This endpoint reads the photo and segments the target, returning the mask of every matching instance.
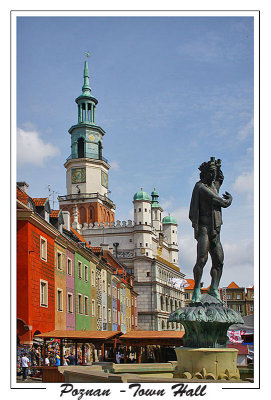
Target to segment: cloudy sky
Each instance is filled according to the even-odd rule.
[[[77,108],[74,100],[80,94],[83,81],[83,67],[86,51],[90,51],[89,67],[92,92],[99,102],[96,111],[96,123],[106,131],[104,139],[104,155],[111,165],[109,180],[110,196],[117,206],[115,219],[126,220],[132,217],[132,196],[141,187],[149,193],[156,187],[165,212],[175,216],[179,224],[179,261],[181,270],[191,279],[196,255],[196,244],[188,214],[191,193],[198,178],[198,166],[212,156],[222,159],[222,168],[225,178],[221,191],[229,191],[233,197],[232,206],[223,212],[222,242],[225,254],[225,265],[221,286],[227,285],[233,280],[240,286],[253,285],[253,154],[254,148],[253,95],[253,17],[19,17],[17,24],[17,180],[28,181],[30,196],[48,196],[48,183],[57,194],[66,195],[64,162],[70,154],[70,136],[67,130],[77,122]],[[205,286],[210,285],[209,260],[203,278]]]

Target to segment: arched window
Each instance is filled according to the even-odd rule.
[[[92,220],[94,217],[94,212],[93,207],[89,206],[89,220]]]
[[[102,159],[102,145],[100,140],[98,143],[98,157],[101,161]]]
[[[161,306],[161,310],[164,310],[164,300],[162,295],[160,298]]]
[[[166,311],[168,311],[169,305],[168,299],[166,296]]]
[[[177,300],[175,300],[175,311],[178,307]]]
[[[86,213],[86,211],[84,207],[81,207],[80,210],[80,214],[79,212],[80,218],[80,223],[82,224],[86,222],[87,222]]]
[[[165,328],[165,323],[163,319],[161,325],[162,326],[162,330],[166,329]]]
[[[84,150],[85,145],[84,140],[83,138],[79,138],[77,143],[78,149],[78,158],[82,158],[85,157],[85,148]]]
[[[171,298],[170,303],[170,307],[172,313],[173,310],[173,301]]]

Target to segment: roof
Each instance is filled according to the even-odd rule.
[[[248,355],[248,346],[246,345],[241,344],[243,343],[229,343],[228,346],[228,348],[234,348],[238,350],[238,355]]]
[[[37,337],[46,338],[50,339],[48,338],[65,339],[63,338],[72,339],[81,339],[88,340],[86,339],[97,341],[98,341],[111,339],[122,333],[119,331],[90,331],[86,330],[84,331],[66,330],[54,330],[52,331],[46,332],[36,335]]]
[[[236,284],[236,283],[232,281],[228,286],[227,288],[230,289],[235,289],[240,287]]]
[[[141,190],[141,191],[136,192],[133,198],[134,201],[138,200],[142,200],[151,201],[151,199],[148,193]]]
[[[195,283],[193,279],[185,279],[187,282],[187,287],[185,284],[185,290],[193,290],[195,285]]]
[[[51,214],[50,212],[50,217],[53,218],[58,218],[59,216],[59,212],[60,214],[61,210],[52,210]]]
[[[185,333],[184,331],[151,331],[138,330],[134,331],[131,331],[121,336],[121,340],[130,339],[143,339],[141,340],[148,339],[182,339]]]
[[[48,200],[48,198],[32,198],[34,202],[35,206],[44,206],[45,204]]]
[[[168,215],[170,216],[165,216],[162,221],[163,224],[177,224],[177,223],[176,219],[172,216]]]
[[[17,199],[23,203],[23,204],[27,205],[29,197],[25,192],[18,187],[17,188]]]

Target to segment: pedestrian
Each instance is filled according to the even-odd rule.
[[[23,375],[23,380],[24,382],[27,378],[28,372],[29,360],[25,353],[21,360],[22,371]]]
[[[55,359],[56,357],[55,366],[60,366],[60,357],[59,352],[58,351],[56,355]]]
[[[45,366],[50,366],[50,362],[48,356],[48,354],[46,354],[45,361]]]
[[[75,357],[73,353],[71,353],[67,358],[69,361],[69,365],[75,365]]]

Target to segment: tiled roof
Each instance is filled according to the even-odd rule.
[[[210,285],[206,288],[201,288],[201,291],[204,292],[208,291],[209,290],[211,285]]]
[[[17,199],[24,204],[27,205],[27,204],[29,197],[24,191],[17,187]]]
[[[86,243],[86,246],[90,249],[95,253],[100,253],[101,251],[101,247],[97,246],[90,246],[86,240],[74,229],[71,227],[70,229],[73,234],[76,235],[77,238],[82,242]]]
[[[194,287],[195,283],[193,279],[186,279],[188,286],[185,286],[185,290],[189,290],[194,289]]]
[[[34,198],[32,199],[34,202],[35,206],[44,206],[46,202],[48,199],[49,198]]]
[[[89,246],[94,253],[100,253],[101,251],[101,247],[97,246],[90,246],[89,244]]]
[[[248,355],[248,346],[246,345],[241,344],[243,343],[229,343],[228,346],[228,348],[236,348],[238,351],[238,355]]]
[[[60,211],[61,210],[52,210],[51,214],[50,212],[50,217],[54,218],[58,218]]]
[[[77,339],[104,340],[112,338],[116,336],[122,332],[118,331],[87,331],[61,330],[55,330],[53,331],[45,332],[36,336],[46,338],[55,338],[59,339],[64,338]]]
[[[236,283],[232,281],[228,286],[227,288],[230,289],[235,289],[240,287],[236,284]]]

